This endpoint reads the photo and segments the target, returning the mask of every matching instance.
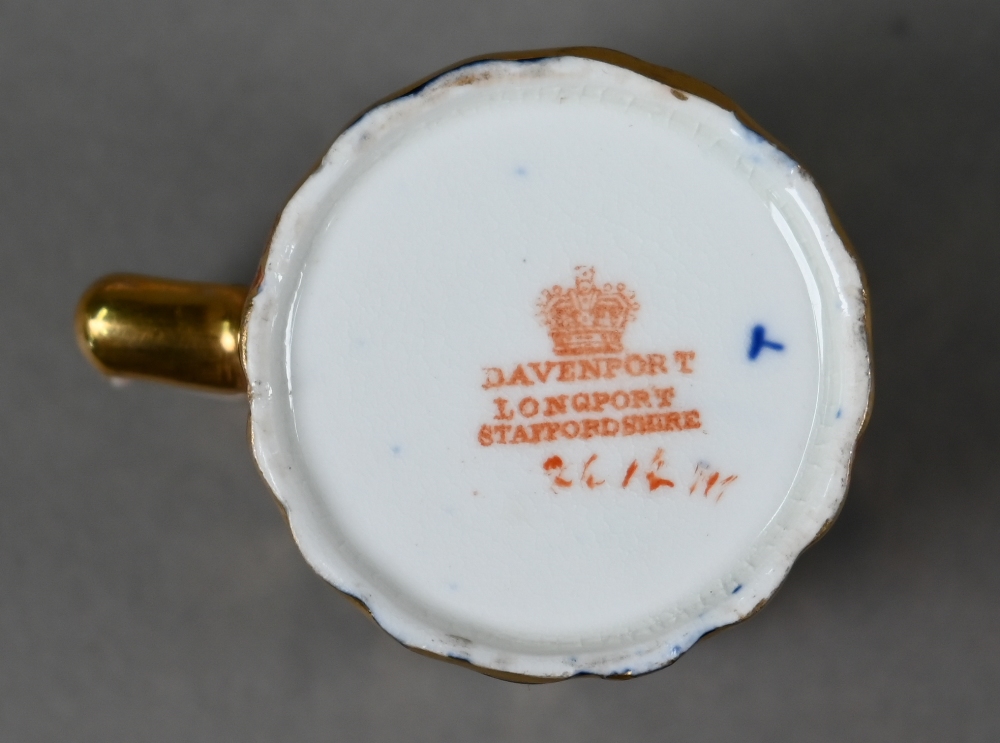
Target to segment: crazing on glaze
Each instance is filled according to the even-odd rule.
[[[578,674],[635,675],[670,664],[703,634],[746,617],[772,594],[796,557],[836,515],[845,492],[854,443],[865,418],[870,388],[863,281],[816,188],[797,164],[714,102],[604,61],[569,55],[528,62],[494,60],[461,67],[368,112],[344,133],[281,214],[248,316],[245,345],[254,451],[262,472],[286,510],[295,536],[309,563],[330,583],[363,602],[386,631],[413,648],[500,672],[553,680]]]

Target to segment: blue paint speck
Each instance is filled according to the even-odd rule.
[[[785,153],[778,149],[760,134],[754,131],[737,120],[737,125],[740,129],[734,129],[733,132],[738,135],[742,134],[747,141],[757,145],[767,153],[771,158],[778,159],[790,173],[799,169],[799,165]],[[753,161],[758,162],[762,159],[759,154],[754,153]]]
[[[731,592],[732,594],[736,594],[737,593],[743,588],[742,584],[738,584]]]
[[[742,122],[738,122],[741,129],[740,133],[748,140],[757,144],[762,144],[766,142],[765,138],[757,132],[742,124]]]
[[[839,408],[836,414],[836,418],[838,419],[842,417],[842,409]]]
[[[748,350],[748,358],[756,361],[762,350],[767,349],[778,351],[783,351],[785,347],[784,344],[773,341],[766,338],[766,328],[762,325],[755,325],[751,332],[751,337],[750,346]]]
[[[395,445],[391,447],[391,449],[392,453],[396,456],[400,456],[401,454],[401,450],[402,450],[400,445]]]
[[[523,166],[519,166],[514,169],[514,174],[521,177],[526,177],[528,173],[527,169]]]
[[[680,646],[676,645],[672,647],[671,652],[674,657],[676,657],[680,655],[682,651]]]

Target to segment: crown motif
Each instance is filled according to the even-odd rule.
[[[543,291],[538,303],[541,318],[548,327],[556,355],[613,354],[623,351],[622,338],[626,325],[634,319],[640,306],[633,293],[622,282],[614,286],[608,283],[599,288],[594,282],[595,271],[593,267],[577,266],[575,287],[567,289],[557,285]]]

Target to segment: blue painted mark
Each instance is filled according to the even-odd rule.
[[[732,591],[731,594],[735,595],[737,593],[743,588],[742,584],[738,584]]]
[[[391,447],[391,449],[392,453],[397,456],[400,456],[401,452],[401,446],[399,445],[395,445]]]
[[[842,409],[838,408],[838,410],[836,414],[836,418],[838,418],[838,419],[842,417]]]
[[[757,132],[748,127],[741,122],[738,122],[744,137],[757,144],[761,144],[766,142],[765,138]]]
[[[766,328],[762,325],[755,325],[751,332],[751,340],[748,352],[748,358],[756,361],[762,350],[767,349],[778,351],[783,351],[785,347],[784,344],[773,341],[766,338]]]
[[[674,657],[676,657],[680,655],[682,651],[680,646],[676,645],[672,647],[671,652]]]
[[[781,162],[790,173],[799,169],[798,163],[771,143],[764,137],[737,120],[738,130],[734,130],[735,133],[741,134],[750,142],[761,147],[757,152],[751,154],[751,159],[755,162],[761,162],[761,152],[765,150],[769,156]]]
[[[522,177],[526,177],[528,173],[527,169],[523,166],[518,166],[514,171],[515,175]]]

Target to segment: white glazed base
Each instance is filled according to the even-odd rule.
[[[818,191],[798,166],[720,107],[624,69],[590,59],[560,57],[532,62],[487,62],[461,68],[368,113],[342,135],[286,208],[278,225],[246,326],[254,452],[265,477],[284,506],[302,552],[323,578],[364,602],[381,626],[410,646],[498,671],[547,678],[644,673],[672,662],[706,632],[739,620],[772,594],[798,554],[838,512],[870,392],[860,272],[836,234]],[[567,354],[548,330],[544,291],[570,291],[590,267],[602,298],[634,294],[634,317],[596,353]]]

